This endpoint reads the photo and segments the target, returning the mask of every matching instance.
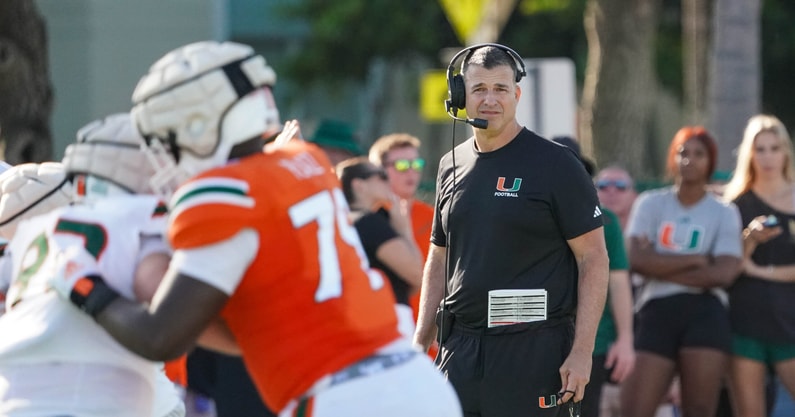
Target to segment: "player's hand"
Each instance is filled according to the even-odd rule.
[[[299,122],[296,120],[290,120],[285,123],[281,133],[277,136],[273,143],[274,147],[278,147],[282,146],[292,140],[303,140]]]
[[[109,304],[119,296],[117,292],[108,286],[100,275],[96,259],[80,246],[70,246],[56,254],[53,271],[48,282],[49,286],[63,299],[67,300],[94,318]]]

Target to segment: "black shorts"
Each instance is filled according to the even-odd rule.
[[[557,416],[562,407],[555,406],[558,392],[562,390],[559,369],[571,349],[574,332],[573,321],[569,318],[522,324],[486,329],[468,329],[457,323],[453,325],[452,332],[441,348],[437,358],[437,364],[454,387],[461,402],[465,417],[526,416]]]
[[[635,350],[651,352],[676,361],[680,349],[690,347],[713,348],[727,353],[731,353],[731,330],[727,309],[716,296],[710,293],[686,294],[674,295],[651,300],[643,306],[637,316]]]

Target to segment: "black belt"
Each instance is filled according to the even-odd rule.
[[[492,327],[482,326],[470,326],[461,322],[462,321],[453,319],[453,329],[458,330],[466,334],[475,335],[492,335],[509,334],[527,331],[533,331],[550,327],[556,327],[561,325],[574,324],[574,316],[563,316],[561,317],[551,317],[546,320],[522,323],[518,323],[509,325]]]

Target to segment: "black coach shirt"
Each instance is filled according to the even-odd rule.
[[[477,152],[473,137],[455,148],[456,174],[454,192],[452,155],[448,152],[441,160],[438,174],[435,213],[431,241],[436,245],[448,248],[450,258],[447,306],[462,324],[479,327],[486,325],[488,291],[495,289],[546,289],[548,298],[548,319],[574,314],[577,298],[578,272],[576,262],[566,241],[602,226],[602,218],[595,189],[579,158],[568,148],[541,137],[525,128],[506,146],[491,152]]]

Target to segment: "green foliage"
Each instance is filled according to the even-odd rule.
[[[568,8],[571,4],[573,0],[521,0],[518,9],[521,14],[528,15],[544,12],[563,10]]]
[[[681,2],[677,0],[665,0],[660,15],[656,40],[655,56],[658,81],[663,87],[672,92],[681,99],[684,93],[683,78],[683,53],[681,15]]]
[[[440,48],[461,46],[438,1],[428,0],[294,0],[282,11],[288,16],[306,21],[309,29],[300,51],[290,56],[280,73],[288,74],[291,80],[303,85],[316,82],[334,86],[341,81],[363,81],[371,62],[379,57],[393,63],[408,56],[419,56],[437,63]],[[583,27],[583,16],[586,0],[520,0],[497,41],[509,45],[524,57],[570,57],[575,63],[578,81],[582,83],[587,57],[587,44]],[[762,21],[763,110],[775,114],[795,131],[795,108],[791,104],[795,91],[795,83],[790,82],[792,70],[795,66],[795,31],[792,24],[795,19],[795,3],[791,0],[763,0]],[[681,21],[681,0],[664,0],[661,12],[655,53],[658,78],[663,86],[681,97],[683,88]]]
[[[791,0],[764,0],[762,14],[761,40],[763,76],[762,83],[763,111],[777,116],[785,124],[792,135],[795,128],[795,106],[791,105],[795,95],[795,85],[792,81],[792,74],[795,67],[795,31],[792,26],[795,19],[795,3]]]
[[[309,33],[300,52],[289,57],[286,69],[292,79],[299,83],[330,82],[342,80],[364,80],[369,64],[376,58],[395,60],[409,56],[420,56],[436,60],[440,47],[458,45],[455,35],[438,2],[425,0],[403,0],[398,2],[390,0],[296,0],[283,11],[290,17],[301,17],[309,21]]]
[[[586,0],[522,0],[517,8],[517,12],[513,13],[502,32],[499,41],[513,48],[521,55],[528,58],[567,57],[574,61],[578,80],[581,84],[587,60],[587,44],[583,24],[583,17]],[[554,2],[554,7],[548,6]]]

